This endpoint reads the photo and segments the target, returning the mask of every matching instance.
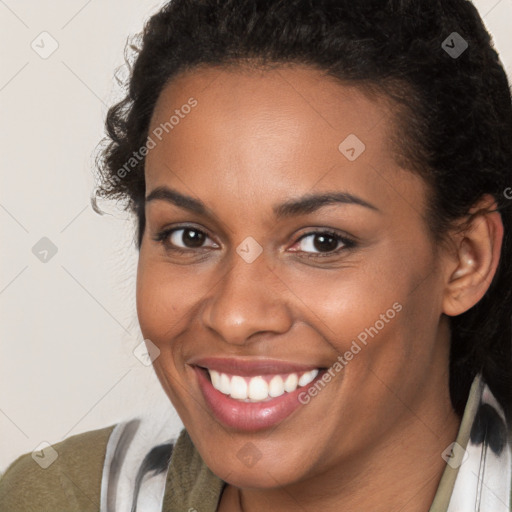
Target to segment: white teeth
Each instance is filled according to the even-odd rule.
[[[211,370],[209,371],[212,383],[212,385],[215,387],[213,388],[219,389],[220,387],[220,373],[214,370]]]
[[[231,379],[230,394],[232,398],[239,399],[246,399],[247,397],[248,386],[244,378],[239,376],[233,376]]]
[[[313,370],[299,374],[295,373],[288,374],[284,380],[280,375],[274,375],[269,381],[261,376],[251,377],[232,376],[213,370],[208,370],[210,375],[213,387],[222,393],[238,400],[261,401],[281,396],[286,392],[290,393],[294,391],[299,387],[305,386],[314,380],[319,372],[318,368]]]
[[[220,377],[220,382],[219,387],[217,387],[212,383],[215,388],[224,394],[229,395],[231,391],[230,381],[229,377],[225,374],[221,374]]]
[[[318,374],[318,370],[314,369],[309,372],[304,373],[300,378],[298,382],[299,387],[305,386],[314,380]]]
[[[283,379],[279,376],[277,375],[272,378],[269,385],[269,396],[272,397],[276,397],[281,396],[285,392]]]
[[[292,392],[296,390],[297,389],[298,381],[298,377],[296,373],[292,373],[287,377],[285,382],[284,383],[284,388],[286,392]]]
[[[253,400],[265,400],[268,396],[269,387],[266,381],[261,377],[255,377],[250,380],[248,392],[248,397]]]

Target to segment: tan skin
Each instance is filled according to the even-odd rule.
[[[503,230],[499,213],[476,215],[466,232],[453,231],[449,244],[435,245],[424,218],[427,190],[421,178],[396,163],[386,136],[393,130],[392,108],[382,99],[367,97],[362,91],[327,78],[318,71],[298,65],[271,70],[212,68],[189,71],[174,79],[161,93],[151,123],[150,132],[193,97],[199,104],[148,153],[146,164],[146,195],[162,185],[204,202],[206,213],[196,214],[162,199],[146,203],[146,223],[138,265],[137,304],[142,334],[158,346],[162,354],[154,361],[155,371],[202,457],[214,473],[227,482],[218,507],[218,512],[277,510],[283,512],[301,510],[386,512],[393,510],[428,512],[445,466],[441,453],[455,438],[461,421],[451,407],[448,384],[449,327],[447,315],[458,315],[473,306],[486,292],[497,267]],[[348,350],[353,340],[398,301],[403,308],[316,397],[273,428],[249,433],[226,428],[208,411],[189,361],[198,356],[238,357],[251,360],[270,358],[327,367]],[[372,204],[375,209],[355,204],[332,204],[298,216],[275,218],[273,206],[306,194],[343,191]],[[200,248],[189,245],[181,230],[165,243],[154,240],[164,228],[183,228],[183,224],[206,234]],[[334,242],[326,257],[316,235],[300,239],[307,233],[328,229],[357,241],[354,247]],[[365,143],[367,149],[352,163],[337,148],[350,133]],[[263,253],[250,265],[235,250],[250,235],[263,247]],[[250,440],[262,455],[256,465],[248,468],[236,455]],[[480,206],[492,208],[492,199],[484,196]],[[170,250],[173,244],[187,251],[183,255]]]

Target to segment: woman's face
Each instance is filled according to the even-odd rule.
[[[419,435],[431,439],[451,410],[448,392],[448,328],[441,318],[444,280],[443,253],[434,250],[425,221],[426,187],[420,178],[395,164],[389,139],[393,129],[392,111],[382,99],[369,100],[361,91],[325,77],[313,69],[298,66],[265,71],[211,68],[183,73],[163,90],[156,105],[149,133],[152,140],[146,162],[146,225],[140,252],[137,291],[138,314],[143,335],[161,350],[153,367],[205,462],[220,477],[238,487],[268,488],[313,478],[339,465],[365,463],[382,447]]]

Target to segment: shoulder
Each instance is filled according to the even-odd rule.
[[[39,512],[49,510],[53,512],[96,511],[100,509],[101,480],[106,448],[111,433],[115,425],[73,436],[40,451],[22,455],[11,464],[0,480],[0,509],[12,512]]]

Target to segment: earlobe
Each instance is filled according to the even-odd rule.
[[[463,233],[459,233],[456,237],[458,239],[455,262],[452,266],[447,279],[443,304],[443,312],[450,316],[460,315],[475,305],[484,296],[490,285],[498,267],[503,236],[503,226],[501,216],[496,209],[496,204],[492,196],[487,196],[471,211],[470,221],[466,226]]]

